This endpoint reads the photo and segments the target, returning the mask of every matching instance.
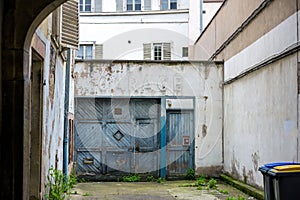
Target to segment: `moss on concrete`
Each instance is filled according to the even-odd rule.
[[[237,180],[236,180],[229,176],[224,174],[223,174],[219,176],[221,177],[220,178],[227,183],[238,189],[251,196],[255,197],[255,198],[260,200],[264,200],[264,195],[263,191],[248,185]]]

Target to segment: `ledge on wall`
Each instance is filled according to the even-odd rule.
[[[238,189],[247,194],[254,197],[259,200],[264,200],[264,192],[262,190],[258,189],[246,184],[239,181],[227,175],[223,174],[219,176],[221,177],[220,178],[227,183]]]

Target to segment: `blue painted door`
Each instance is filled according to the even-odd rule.
[[[77,165],[77,174],[82,175],[86,174],[98,176],[105,175],[123,175],[127,173],[143,173],[157,175],[159,166],[158,159],[158,145],[159,147],[158,135],[159,129],[158,124],[160,104],[158,100],[154,99],[102,99],[82,98],[76,100],[75,118],[75,133],[76,138],[75,149]]]
[[[194,168],[194,130],[193,126],[194,122],[193,111],[167,111],[167,136],[166,140],[167,142],[166,151],[166,155],[167,175],[168,177],[185,175],[189,168]]]

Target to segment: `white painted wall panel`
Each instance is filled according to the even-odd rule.
[[[203,31],[205,28],[214,16],[222,4],[223,3],[204,3],[203,6]]]
[[[299,161],[297,157],[297,139],[298,135],[297,124],[297,104],[298,100],[297,87],[297,55],[295,54],[266,67],[230,84],[225,86],[224,93],[224,100],[225,104],[224,119],[225,170],[241,180],[246,179],[249,184],[263,186],[263,177],[258,170],[258,167],[270,162],[289,161]]]
[[[297,42],[297,13],[295,13],[262,37],[252,44],[230,59],[225,62],[225,66],[224,77],[225,81],[235,77],[244,71],[261,62],[268,58],[280,53],[290,46]]]
[[[103,59],[126,59],[143,60],[143,44],[145,43],[160,42],[158,43],[166,42],[170,42],[173,44],[172,49],[172,59],[182,59],[182,47],[188,47],[189,40],[188,39],[188,16],[185,12],[180,14],[172,15],[161,15],[139,16],[132,16],[102,17],[88,17],[86,16],[80,19],[80,41],[94,41],[98,44],[103,44]],[[141,23],[142,20],[146,23]]]

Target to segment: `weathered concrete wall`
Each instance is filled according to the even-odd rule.
[[[222,168],[222,86],[221,86],[223,75],[222,65],[211,62],[148,62],[130,61],[98,62],[77,62],[75,70],[75,97],[130,97],[134,98],[143,97],[174,97],[188,97],[195,98],[195,165],[197,173],[214,173],[219,172]],[[190,105],[181,102],[183,107]]]
[[[63,144],[64,122],[64,109],[65,75],[65,63],[59,55],[55,47],[51,42],[49,35],[43,35],[50,29],[44,23],[48,23],[49,19],[44,21],[43,25],[35,32],[38,36],[43,42],[45,45],[45,56],[43,59],[43,98],[42,102],[43,106],[42,127],[42,142],[41,179],[41,188],[43,192],[47,181],[46,176],[47,178],[49,167],[58,168],[56,169],[62,170],[63,156]]]
[[[191,52],[195,59],[216,59],[224,60],[224,160],[224,169],[235,177],[257,186],[262,186],[262,175],[257,171],[258,167],[266,163],[281,161],[299,161],[299,148],[297,144],[299,137],[298,126],[299,122],[298,87],[299,89],[298,61],[295,53],[299,40],[299,15],[296,0],[258,1],[247,1],[227,0],[217,15],[201,36],[194,47],[197,51]]]
[[[219,48],[219,52],[213,57],[217,60],[227,60],[260,38],[265,34],[275,28],[279,24],[281,23],[292,15],[296,13],[297,9],[297,0],[276,0],[278,1],[259,0],[251,1],[253,0],[243,1],[243,5],[237,0],[227,0],[220,10],[217,16],[213,19],[208,27],[198,39],[195,45],[190,49],[190,59],[209,59]],[[221,47],[237,30],[240,31],[225,47]],[[242,27],[242,24],[253,14],[253,19],[246,23],[246,27]],[[253,12],[261,6],[266,8],[257,13]],[[273,41],[273,43],[280,42],[279,38],[277,41]],[[284,37],[291,37],[285,34],[284,33]],[[234,16],[232,13],[234,10]],[[275,15],[274,13],[279,13]]]
[[[224,117],[224,139],[225,151],[224,158],[225,162],[224,166],[225,170],[241,180],[246,180],[247,183],[262,186],[263,184],[262,176],[258,171],[258,167],[266,163],[282,161],[299,161],[297,157],[299,150],[297,142],[298,138],[298,132],[297,125],[298,121],[297,110],[297,56],[295,54],[286,58],[276,62],[233,83],[225,86],[224,91],[225,106]]]

